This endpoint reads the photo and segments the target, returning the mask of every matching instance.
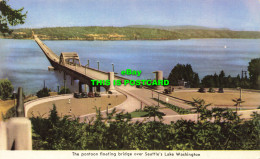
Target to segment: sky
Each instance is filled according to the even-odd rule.
[[[228,28],[232,30],[241,30],[260,31],[260,0],[9,0],[9,4],[16,9],[23,7],[25,11],[28,11],[27,18],[25,24],[14,27],[17,28],[39,28],[46,27],[69,26],[116,26],[139,25],[160,25],[165,26],[188,25],[204,26],[214,28]]]

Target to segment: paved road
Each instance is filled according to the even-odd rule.
[[[142,88],[137,88],[133,86],[121,86],[117,88],[122,90],[143,102],[146,105],[159,105],[160,107],[160,111],[166,114],[166,116],[171,115],[175,115],[179,114],[177,113],[171,109],[170,109],[164,106],[166,105],[161,104],[151,98],[157,98],[158,100],[158,93],[148,89]],[[168,103],[181,107],[186,109],[190,109],[192,107],[187,104],[174,99],[164,95],[160,94],[159,95],[159,99],[163,101],[166,101],[166,98],[168,98]]]

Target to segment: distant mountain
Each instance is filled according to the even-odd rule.
[[[186,29],[191,30],[231,30],[227,28],[213,28],[201,26],[187,25],[172,26],[168,26],[154,25],[129,25],[125,27],[140,28],[147,28],[158,29],[171,31],[178,30],[188,30]]]

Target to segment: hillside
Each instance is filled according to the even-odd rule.
[[[27,39],[32,38],[32,29],[41,39],[58,40],[169,40],[180,39],[203,38],[236,38],[253,39],[260,38],[260,32],[254,31],[235,31],[219,29],[218,30],[214,30],[207,28],[199,28],[198,26],[196,30],[194,27],[188,26],[183,28],[194,28],[192,29],[183,29],[165,28],[158,29],[164,26],[157,26],[157,28],[142,28],[141,26],[137,27],[105,27],[92,26],[88,27],[57,27],[51,28],[29,29],[18,29],[14,30],[13,34],[4,38]]]
[[[180,30],[188,30],[186,29],[193,30],[231,30],[227,28],[213,28],[201,26],[188,25],[184,25],[170,26],[153,25],[130,25],[125,27],[141,28],[151,28],[156,29],[167,30],[171,31]]]

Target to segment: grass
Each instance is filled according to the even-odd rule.
[[[0,100],[0,122],[2,119],[2,114],[5,115],[7,111],[13,107],[14,105],[14,100],[6,100],[4,101]]]
[[[12,99],[8,99],[10,100],[4,100],[6,101],[0,100],[0,121],[3,120],[2,118],[2,114],[4,116],[8,116],[12,115],[15,110],[14,109],[14,100]],[[28,96],[30,97],[25,97],[27,98],[23,101],[26,102],[33,100],[38,98],[35,96]],[[17,105],[17,98],[15,102]]]
[[[141,117],[143,117],[147,115],[148,113],[149,112],[139,111],[133,111],[135,112],[131,112],[130,114],[132,118]]]
[[[191,112],[192,111],[176,106],[169,103],[167,103],[161,100],[159,100],[159,104],[160,103],[171,109],[179,114],[190,114]],[[158,99],[156,98],[151,98],[154,100],[158,102]]]

